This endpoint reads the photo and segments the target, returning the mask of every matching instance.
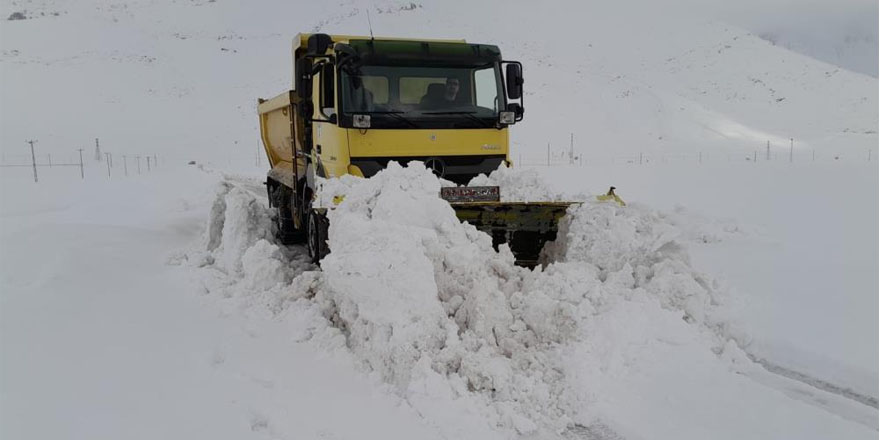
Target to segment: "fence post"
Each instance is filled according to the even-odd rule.
[[[84,179],[84,172],[83,159],[82,155],[83,149],[81,148],[79,149],[78,149],[80,160],[81,175],[81,179],[85,180]]]
[[[32,140],[26,142],[30,144],[30,146],[32,154],[32,161],[34,176],[35,183],[39,182],[38,181],[37,168],[36,164],[34,148],[33,144],[38,141]]]
[[[111,168],[109,156],[110,153],[104,153],[107,164],[108,178],[111,178]]]
[[[136,156],[137,168],[139,176],[141,173],[140,161],[140,155]]]
[[[146,161],[148,172],[150,172],[151,171],[150,160],[151,159],[150,156],[146,156]]]

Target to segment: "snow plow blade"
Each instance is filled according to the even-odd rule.
[[[556,239],[559,221],[567,212],[568,207],[578,202],[500,202],[496,201],[478,202],[463,201],[459,202],[449,201],[460,221],[470,223],[478,229],[490,235],[495,249],[502,243],[508,243],[518,265],[531,268],[537,266],[541,251],[546,243]]]

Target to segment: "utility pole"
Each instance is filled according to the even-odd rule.
[[[153,166],[155,167],[159,166],[158,165],[157,155],[155,153],[153,156]]]
[[[643,163],[643,154],[641,151],[639,154],[639,164],[642,165]]]
[[[95,160],[100,162],[102,159],[102,155],[100,149],[99,143],[99,139],[97,137],[95,140],[96,149],[95,150]]]
[[[769,161],[770,161],[771,157],[770,152],[770,142],[768,139],[766,149],[766,160]]]
[[[127,169],[127,156],[125,155],[123,155],[124,165],[124,175],[127,176],[128,176]]]
[[[551,161],[551,151],[550,143],[548,141],[547,150],[547,165],[549,168]]]
[[[83,150],[84,149],[80,148],[78,150],[80,159],[81,177],[84,181],[84,169],[83,158],[82,154]]]
[[[569,164],[572,165],[574,160],[573,145],[573,133],[571,133],[570,145],[569,160]]]
[[[109,156],[110,153],[105,153],[107,165],[108,177],[109,179],[111,176],[111,168]]]
[[[32,140],[28,140],[30,141],[25,141],[30,144],[30,146],[32,154],[32,161],[35,184],[36,183],[38,182],[37,168],[35,158],[34,146],[33,145],[33,144],[38,141]]]
[[[47,154],[47,156],[48,164],[50,168],[52,167],[51,154]]]
[[[149,172],[151,171],[150,158],[151,160],[150,156],[146,156],[146,163],[148,171]]]
[[[141,174],[140,160],[140,156],[136,156],[136,158],[138,174]]]
[[[755,150],[754,155],[754,159],[753,159],[756,164],[757,162],[757,150]]]
[[[108,154],[108,158],[110,167],[113,167],[112,154],[112,152],[111,152],[109,153]]]
[[[793,161],[793,138],[790,138],[791,143],[790,150],[790,163],[794,162]]]

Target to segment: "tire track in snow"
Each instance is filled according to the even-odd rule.
[[[748,377],[761,384],[779,391],[791,398],[817,407],[850,421],[856,422],[878,431],[878,403],[876,398],[859,393],[852,390],[774,363],[768,360],[749,353],[745,353],[752,362],[761,367],[743,373]]]

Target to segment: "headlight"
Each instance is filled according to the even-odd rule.
[[[513,124],[515,121],[515,113],[510,111],[501,111],[499,119],[500,123],[505,124]]]
[[[371,115],[353,115],[353,126],[356,128],[370,128],[371,124]]]

